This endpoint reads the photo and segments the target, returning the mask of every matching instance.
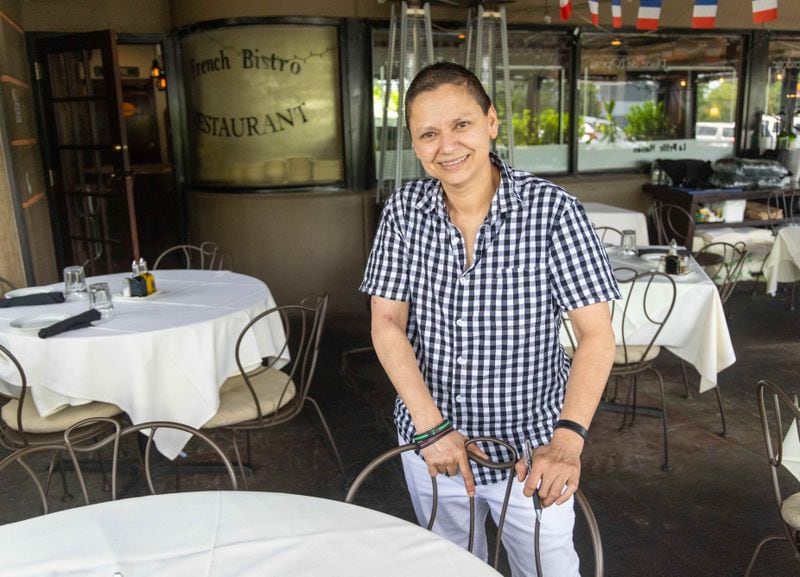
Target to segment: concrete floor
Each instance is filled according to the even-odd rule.
[[[800,312],[787,310],[787,293],[774,298],[749,294],[749,287],[741,285],[729,302],[729,325],[738,361],[718,377],[728,421],[729,436],[721,439],[719,415],[714,393],[697,394],[697,374],[690,371],[693,395],[684,399],[680,363],[666,351],[656,361],[667,386],[672,472],[661,472],[661,420],[641,416],[632,430],[619,432],[620,413],[598,412],[584,453],[582,487],[591,504],[602,531],[607,577],[722,577],[742,575],[755,547],[762,537],[780,531],[758,419],[755,391],[757,380],[767,378],[787,389],[800,389],[797,367],[800,361]],[[255,474],[249,478],[250,490],[281,491],[343,500],[348,483],[374,457],[396,443],[391,424],[392,390],[370,352],[351,357],[357,379],[346,380],[340,372],[341,352],[369,344],[367,313],[331,317],[327,324],[312,395],[320,402],[345,463],[347,480],[339,474],[315,413],[310,408],[293,422],[253,435]],[[363,490],[358,502],[411,520],[411,512],[398,466],[388,465]],[[0,523],[36,514],[35,502],[18,471],[0,472]],[[762,555],[753,575],[760,576],[799,575],[800,566],[784,543],[772,543]],[[222,487],[225,479],[214,475],[183,475],[184,489]],[[97,474],[89,474],[93,500],[106,500]],[[655,381],[647,377],[642,384],[643,403],[655,389]],[[49,500],[55,509],[77,506],[80,498],[64,504],[57,495]],[[800,489],[799,482],[790,481],[795,491]]]

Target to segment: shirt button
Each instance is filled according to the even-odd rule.
[[[457,363],[461,365],[463,365],[467,363],[467,358],[466,360],[463,356],[459,356],[457,359]]]
[[[455,399],[457,402],[461,403],[463,402],[463,398],[462,395],[458,394]]]
[[[467,278],[462,276],[462,277],[459,278],[459,283],[462,285],[467,285],[469,281]]]
[[[457,237],[453,237],[452,239],[451,237],[451,243],[453,246],[457,246],[459,244],[459,240]]]
[[[460,327],[462,327],[466,325],[468,323],[463,319],[460,318],[456,320],[456,325]]]

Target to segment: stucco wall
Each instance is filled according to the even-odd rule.
[[[362,277],[368,244],[371,240],[374,206],[372,194],[368,192],[301,192],[274,194],[221,194],[193,191],[188,198],[191,242],[213,241],[231,251],[234,271],[261,278],[267,285],[280,304],[296,303],[308,293],[331,291],[330,309],[338,311],[359,309],[366,306],[366,299],[356,291]]]

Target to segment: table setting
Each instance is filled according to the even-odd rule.
[[[624,299],[629,290],[629,284],[623,282],[642,272],[657,271],[665,272],[667,258],[673,250],[678,258],[678,272],[670,275],[677,288],[675,308],[666,324],[659,335],[655,344],[666,347],[670,351],[696,368],[700,375],[699,392],[705,392],[717,386],[718,373],[733,364],[736,359],[718,289],[702,268],[683,247],[637,245],[633,247],[606,246],[609,260],[619,282]],[[640,334],[636,332],[637,318],[627,318],[628,327],[634,330],[627,335],[629,344],[647,345],[652,335],[644,318],[638,324],[644,327]],[[656,280],[650,288],[651,292],[664,291],[665,307],[668,303],[667,294],[671,294],[670,288]],[[619,312],[611,321],[620,344],[621,320]],[[628,310],[629,317],[644,314],[641,306],[631,306]]]
[[[68,406],[100,401],[116,405],[127,413],[134,423],[158,420],[174,421],[199,428],[216,413],[219,405],[219,387],[229,377],[239,373],[235,357],[235,343],[242,329],[252,318],[276,304],[267,286],[261,280],[228,271],[160,270],[155,273],[156,291],[144,297],[127,297],[122,293],[131,273],[122,273],[85,278],[83,284],[68,282],[11,291],[4,300],[13,303],[0,308],[0,342],[15,354],[25,370],[30,393],[40,417],[47,417]],[[277,318],[275,324],[261,326],[243,341],[242,355],[252,367],[268,356],[281,356],[278,369],[288,361],[283,328]],[[167,458],[175,458],[190,437],[182,432],[165,431],[155,444]],[[0,386],[13,392],[19,378],[10,367],[0,366]],[[35,297],[39,305],[15,299]]]

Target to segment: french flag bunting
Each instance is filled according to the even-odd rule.
[[[659,22],[662,0],[640,0],[640,4],[636,24],[636,28],[640,30],[656,30]]]
[[[621,4],[621,0],[612,0],[612,26],[615,28],[620,28],[623,26],[622,17]]]
[[[562,20],[568,20],[571,14],[572,8],[571,0],[560,0],[560,15]]]
[[[777,19],[778,15],[777,0],[753,0],[752,4],[753,12],[753,23],[763,23]]]
[[[695,0],[693,10],[692,22],[691,27],[698,29],[709,29],[714,28],[717,10],[718,0]]]
[[[591,23],[596,26],[599,25],[599,0],[589,0],[588,2],[590,13],[591,19]]]

